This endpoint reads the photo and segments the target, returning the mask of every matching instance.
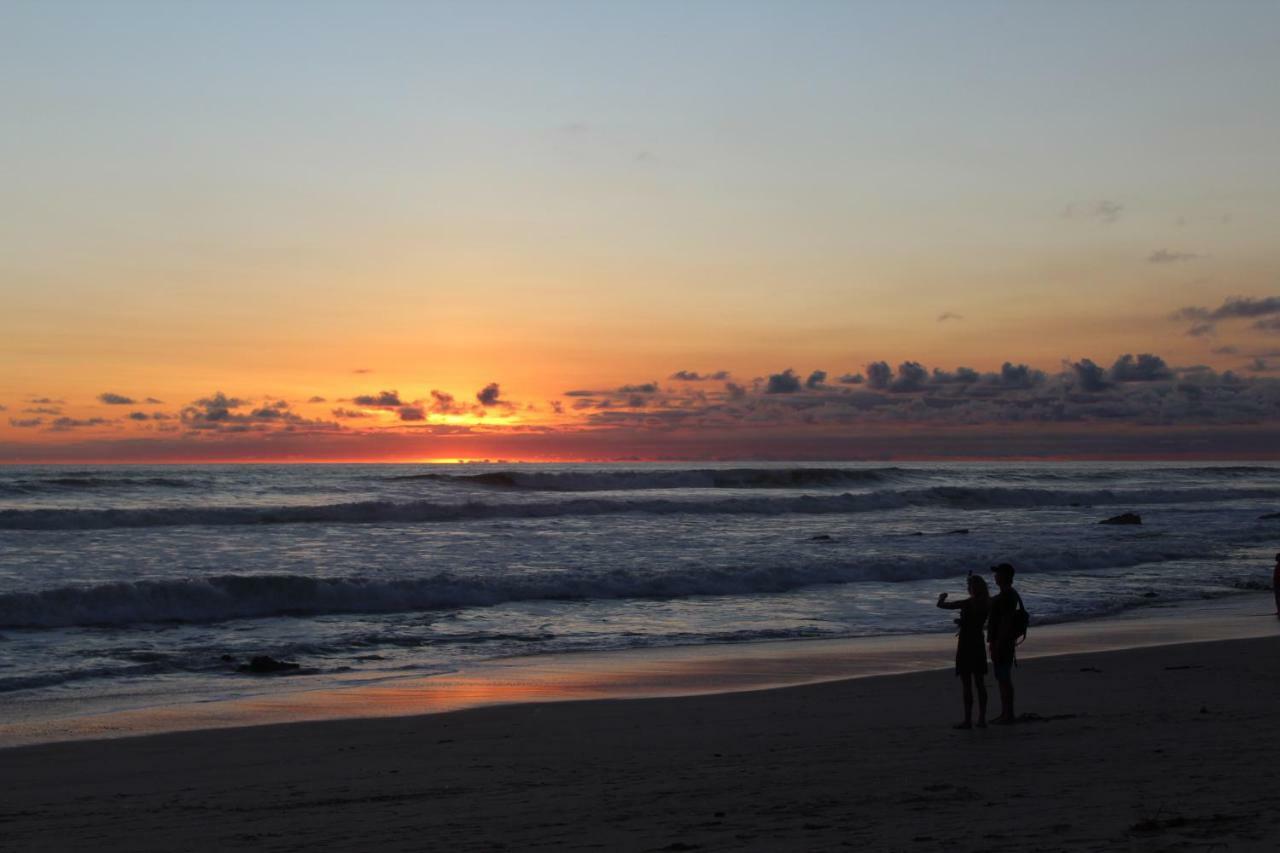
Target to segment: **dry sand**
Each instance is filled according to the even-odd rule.
[[[737,850],[1275,850],[1280,844],[1280,636],[1028,660],[1017,672],[1021,709],[1043,719],[1006,728],[953,732],[959,712],[959,685],[947,671],[886,676],[746,693],[659,699],[518,705],[406,718],[330,721],[0,749],[0,847],[9,850]]]

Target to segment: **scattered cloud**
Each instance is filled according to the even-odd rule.
[[[402,406],[397,410],[398,416],[401,421],[422,421],[426,419],[426,415],[423,406]]]
[[[769,375],[764,393],[771,394],[790,394],[799,392],[801,388],[801,381],[792,368],[788,368],[780,373]]]
[[[728,380],[730,376],[730,372],[726,370],[721,370],[710,373],[702,374],[695,371],[681,370],[672,374],[669,378],[672,380],[690,382],[715,381],[724,381]]]
[[[335,417],[341,419],[359,419],[373,417],[368,412],[358,409],[350,409],[343,407],[338,407],[331,410],[331,414]]]
[[[1198,259],[1200,255],[1194,253],[1174,251],[1162,248],[1151,253],[1146,259],[1148,263],[1157,264],[1172,264],[1186,262]]]
[[[109,423],[109,420],[99,417],[95,417],[84,419],[77,419],[69,417],[59,417],[52,421],[50,425],[50,430],[61,431],[81,428],[101,426]]]
[[[110,392],[105,392],[98,395],[98,400],[104,404],[109,405],[135,405],[136,401],[132,398],[122,395]]]
[[[23,413],[42,415],[48,415],[57,416],[62,415],[62,409],[58,407],[40,406],[23,408]]]
[[[500,389],[499,384],[495,382],[490,382],[476,394],[476,398],[482,406],[489,407],[497,406],[504,402],[500,398]]]
[[[21,428],[33,428],[42,425],[44,422],[43,418],[38,417],[34,418],[14,418],[10,417],[9,421],[10,427]]]
[[[1063,217],[1068,219],[1089,220],[1111,225],[1120,219],[1124,210],[1124,204],[1104,199],[1091,202],[1074,202],[1067,205],[1063,211]]]
[[[387,408],[394,408],[404,405],[401,400],[397,390],[384,390],[375,395],[360,395],[353,398],[352,402],[357,405],[372,407]]]
[[[153,397],[147,396],[144,401],[146,404],[157,405],[163,404],[164,401]]]
[[[1118,382],[1148,382],[1172,378],[1173,374],[1163,359],[1153,354],[1144,353],[1136,356],[1129,354],[1125,354],[1119,357],[1111,367],[1109,375],[1112,380]]]
[[[1280,296],[1264,297],[1260,298],[1239,296],[1234,296],[1227,299],[1217,308],[1211,309],[1201,306],[1184,306],[1171,314],[1170,319],[1180,322],[1189,322],[1193,324],[1187,332],[1193,336],[1203,336],[1215,331],[1217,322],[1241,319],[1255,319],[1254,328],[1265,331],[1269,331],[1280,326],[1280,322],[1273,323],[1272,317],[1280,320]]]
[[[307,403],[312,404],[319,404],[327,402],[325,397],[316,395],[311,397],[307,401]]]
[[[656,382],[648,382],[648,383],[624,385],[618,389],[618,393],[625,394],[656,394],[660,389]]]
[[[813,370],[805,381],[805,388],[812,390],[822,388],[826,383],[828,373],[823,370]]]
[[[373,372],[373,370],[369,368],[359,368],[351,370],[353,374],[363,375],[364,374],[369,374]]]
[[[946,311],[937,316],[937,322],[940,323],[953,320],[962,320],[963,316],[957,313],[950,311]]]
[[[851,385],[859,385],[864,383],[865,379],[861,373],[847,373],[840,376],[837,381],[842,384]]]

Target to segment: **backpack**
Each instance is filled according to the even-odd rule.
[[[1017,598],[1016,607],[1012,615],[1012,635],[1015,639],[1015,645],[1019,645],[1025,641],[1027,635],[1030,622],[1030,617],[1019,594]]]

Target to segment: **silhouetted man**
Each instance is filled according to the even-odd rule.
[[[994,720],[993,724],[1010,724],[1015,722],[1014,687],[1012,681],[1012,670],[1015,664],[1016,647],[1026,628],[1025,608],[1018,593],[1013,586],[1014,569],[1011,564],[1003,563],[992,569],[999,592],[991,601],[990,613],[988,623],[988,643],[993,672],[999,688],[1002,710],[1000,716]]]
[[[1275,554],[1276,564],[1273,573],[1273,592],[1276,603],[1276,615],[1280,618],[1280,553]]]

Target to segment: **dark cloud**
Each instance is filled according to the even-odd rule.
[[[732,382],[726,382],[724,386],[727,398],[731,401],[739,401],[744,400],[747,396],[748,392],[745,386]]]
[[[182,409],[179,416],[184,427],[190,430],[217,433],[257,432],[279,430],[293,431],[300,430],[328,431],[342,429],[337,423],[305,418],[289,410],[289,405],[286,401],[280,400],[264,404],[245,413],[238,410],[249,405],[248,401],[228,396],[220,391],[209,397],[198,399]]]
[[[660,389],[656,382],[650,382],[641,384],[625,385],[618,389],[618,393],[625,394],[652,394],[657,393]]]
[[[906,361],[899,365],[896,377],[889,386],[889,390],[898,393],[905,393],[918,391],[924,388],[928,380],[929,373],[920,363],[912,361]]]
[[[129,413],[128,418],[135,421],[146,421],[151,419],[151,417],[148,413],[141,411],[136,411]]]
[[[837,381],[842,384],[853,385],[859,385],[864,383],[865,379],[861,373],[855,373],[853,374],[847,373],[840,376]]]
[[[144,401],[147,404],[156,405],[163,404],[164,401],[153,397],[146,397]]]
[[[372,417],[369,413],[358,409],[349,409],[342,407],[338,407],[331,410],[333,416],[340,419],[355,419]]]
[[[425,420],[426,416],[423,406],[402,406],[397,410],[400,421],[421,421]]]
[[[439,414],[462,414],[467,411],[466,407],[456,401],[453,395],[443,391],[433,389],[430,393],[431,400],[429,406],[430,411]]]
[[[972,368],[960,366],[952,373],[936,367],[933,371],[931,379],[932,384],[967,384],[979,381],[981,375]]]
[[[1280,333],[1280,317],[1272,317],[1257,320],[1252,324],[1253,328],[1270,333]]]
[[[61,405],[65,404],[65,400],[59,399],[54,399],[47,397],[34,397],[27,400],[28,403],[36,404],[55,405]]]
[[[50,430],[60,431],[99,426],[109,423],[105,418],[96,417],[85,419],[77,419],[69,417],[59,417],[52,421],[50,425]]]
[[[1173,378],[1173,374],[1163,359],[1158,356],[1147,353],[1143,353],[1136,356],[1129,354],[1121,355],[1112,365],[1109,375],[1112,380],[1118,382],[1148,382]]]
[[[505,402],[500,399],[500,389],[499,384],[495,382],[490,382],[476,394],[476,398],[482,406],[489,407],[495,406]]]
[[[103,403],[109,405],[135,405],[136,401],[132,398],[114,393],[110,392],[105,392],[98,395],[98,400]]]
[[[1035,370],[1024,364],[1015,365],[1006,361],[1002,366],[1000,373],[995,377],[999,385],[1008,388],[1031,388],[1044,380],[1045,376],[1043,372]]]
[[[769,375],[765,389],[766,394],[789,394],[799,392],[801,388],[801,382],[793,369],[789,368],[780,373]]]
[[[868,386],[876,390],[883,390],[889,387],[893,377],[893,372],[891,367],[883,361],[866,364],[866,373]]]
[[[823,370],[813,370],[804,382],[807,389],[819,389],[825,386],[828,374]]]
[[[701,374],[694,371],[680,370],[672,374],[669,378],[673,380],[690,382],[713,381],[726,381],[730,376],[730,372],[726,370],[715,371],[713,373]]]
[[[372,407],[389,408],[395,408],[403,405],[397,390],[384,390],[375,395],[361,395],[353,398],[352,402],[357,405]]]
[[[947,311],[940,314],[937,318],[937,322],[941,323],[951,320],[962,320],[963,316],[957,313],[949,311]]]
[[[40,417],[23,419],[17,419],[10,417],[9,421],[10,427],[21,428],[32,428],[37,427],[43,424],[44,420]]]
[[[29,414],[45,415],[58,416],[62,414],[62,409],[57,407],[40,406],[24,408],[22,412]]]
[[[369,368],[356,368],[358,369],[353,369],[352,373],[360,375],[373,373],[373,370]]]
[[[1211,353],[1219,355],[1233,355],[1238,354],[1239,350],[1238,347],[1231,345],[1222,345],[1211,350]]]
[[[559,416],[564,414],[564,409],[563,402],[559,400],[555,400],[551,401],[548,401],[548,405],[551,407],[552,413]]]
[[[1071,365],[1078,384],[1083,391],[1096,392],[1105,390],[1110,384],[1106,379],[1106,370],[1089,359],[1085,358]]]
[[[1267,297],[1259,298],[1238,296],[1226,299],[1219,307],[1212,309],[1200,306],[1187,306],[1179,309],[1170,315],[1173,320],[1194,323],[1187,333],[1196,337],[1212,333],[1215,329],[1215,323],[1223,320],[1264,318],[1256,321],[1254,327],[1268,332],[1272,327],[1269,318],[1274,315],[1280,315],[1280,297]]]
[[[1200,255],[1194,253],[1174,251],[1162,248],[1151,253],[1146,259],[1148,263],[1157,264],[1169,264],[1186,262],[1198,259]]]
[[[319,395],[310,397],[307,401],[310,404],[318,404],[327,402],[325,398]]]

